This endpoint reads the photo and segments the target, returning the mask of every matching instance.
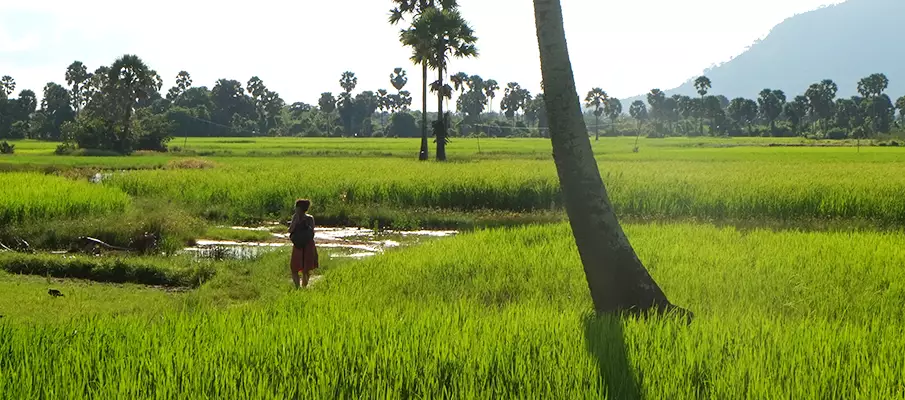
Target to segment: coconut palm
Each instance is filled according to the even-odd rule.
[[[584,268],[595,309],[599,312],[633,310],[668,309],[673,307],[659,287],[646,270],[633,249],[617,219],[596,163],[585,124],[581,115],[581,108],[567,49],[560,0],[534,0],[535,14],[546,105],[549,120],[554,159],[562,189],[565,206]]]

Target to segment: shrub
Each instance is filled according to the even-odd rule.
[[[401,112],[392,115],[388,126],[386,136],[391,137],[419,137],[421,133],[417,125],[414,117],[409,113],[405,112]]]
[[[829,130],[824,135],[826,139],[835,140],[842,140],[848,138],[848,133],[844,130],[840,128],[833,128]]]
[[[56,147],[55,152],[56,155],[70,155],[74,153],[77,149],[75,144],[71,142],[64,142]]]
[[[15,145],[11,145],[6,141],[2,141],[4,142],[0,142],[0,154],[14,154],[15,149]]]
[[[171,139],[174,129],[174,124],[169,120],[165,114],[152,114],[149,109],[142,109],[137,112],[133,122],[133,133],[137,138],[135,149],[140,150],[163,151],[167,151],[167,144]]]

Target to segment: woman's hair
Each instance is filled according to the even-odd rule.
[[[306,212],[310,209],[311,201],[307,199],[297,199],[295,203],[295,207],[301,209]]]

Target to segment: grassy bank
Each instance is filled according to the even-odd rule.
[[[196,287],[211,279],[216,272],[211,262],[195,260],[189,257],[170,258],[166,259],[151,257],[103,257],[72,255],[32,254],[8,253],[0,253],[0,268],[10,274],[23,274],[59,278],[84,279],[97,282],[118,283],[130,283],[176,287]]]
[[[130,248],[151,253],[172,253],[186,246],[192,240],[204,233],[207,223],[167,201],[158,199],[140,199],[133,201],[124,211],[107,213],[103,215],[89,215],[70,218],[43,219],[0,226],[0,241],[9,245],[16,243],[16,239],[24,239],[35,249],[66,250],[77,248],[83,245],[79,238],[85,236],[95,238],[114,246]],[[157,247],[143,248],[149,237],[154,238]],[[65,197],[65,193],[56,192],[52,195],[58,198]]]
[[[243,308],[196,308],[182,312],[179,304],[151,319],[140,316],[76,318],[48,323],[28,323],[6,318],[0,325],[0,375],[0,393],[10,398],[86,396],[97,397],[256,397],[260,398],[413,397],[487,398],[492,397],[557,398],[900,398],[905,395],[905,341],[902,334],[905,269],[905,235],[898,233],[823,233],[748,231],[692,224],[628,226],[628,231],[641,256],[673,301],[695,311],[698,318],[689,326],[662,317],[646,320],[593,319],[587,315],[590,303],[576,251],[564,224],[476,232],[325,271],[324,279],[308,291],[282,294],[270,301],[249,303]],[[265,285],[259,278],[284,270],[285,253],[259,259],[246,280]]]

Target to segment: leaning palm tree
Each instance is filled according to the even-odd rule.
[[[412,40],[407,44],[401,34],[400,38],[404,45],[412,47],[413,52],[412,61],[416,64],[422,66],[423,79],[422,84],[422,133],[421,148],[419,154],[419,160],[426,161],[429,157],[427,133],[428,125],[427,104],[429,59],[433,49],[424,46],[429,43],[429,38],[416,38],[424,40]],[[408,16],[416,18],[429,9],[437,8],[450,10],[455,9],[458,5],[456,0],[392,0],[395,6],[390,12],[389,22],[393,25],[397,24]],[[403,30],[403,34],[407,31]]]
[[[565,38],[560,0],[534,0],[535,14],[546,105],[548,115],[554,158],[573,235],[579,251],[595,308],[599,312],[674,308],[648,273],[634,251],[617,219],[597,166],[583,119]]]
[[[429,8],[420,15],[413,23],[411,28],[402,32],[401,37],[403,44],[415,48],[424,48],[429,49],[429,53],[422,55],[427,57],[427,64],[438,73],[438,78],[431,86],[438,96],[438,119],[434,125],[434,131],[437,148],[436,160],[441,161],[446,160],[445,147],[447,143],[448,121],[443,109],[443,100],[451,97],[452,88],[443,82],[449,57],[461,58],[477,56],[478,52],[475,44],[477,40],[473,30],[457,10]]]
[[[595,117],[595,141],[599,141],[599,120],[609,99],[608,94],[600,88],[595,88],[589,91],[585,99],[585,106],[589,108],[593,108]]]

